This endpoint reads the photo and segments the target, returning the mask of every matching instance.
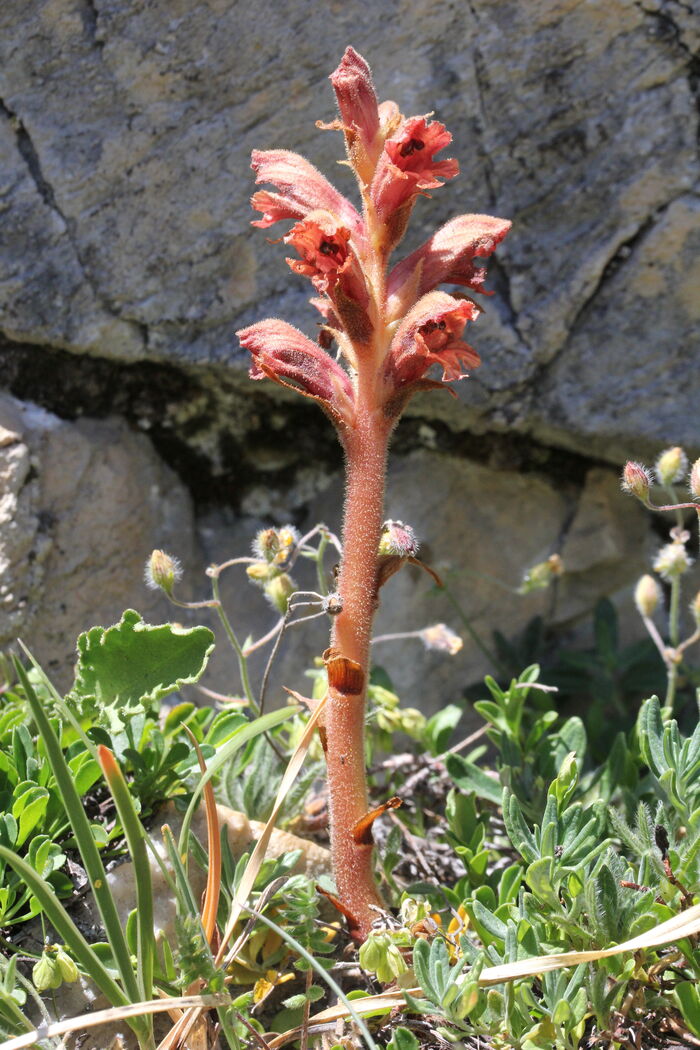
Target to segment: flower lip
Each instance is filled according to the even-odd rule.
[[[291,244],[299,253],[301,260],[287,259],[288,264],[296,272],[311,278],[318,291],[327,292],[337,283],[339,273],[345,265],[350,253],[348,244],[351,235],[348,229],[337,224],[331,215],[310,216],[295,225],[283,239],[284,243]]]
[[[466,369],[473,369],[480,364],[479,354],[460,338],[467,322],[478,317],[479,308],[469,300],[457,300],[446,293],[437,291],[424,296],[412,309],[397,330],[392,343],[386,367],[387,373],[394,390],[419,382],[434,363],[443,368],[442,382],[456,381],[468,375]]]
[[[348,420],[352,413],[354,395],[349,376],[335,360],[292,325],[277,319],[267,319],[240,330],[236,333],[242,346],[250,351],[253,361],[249,374],[252,379],[270,378],[281,385],[292,386],[302,393],[319,401],[326,406],[336,420]]]
[[[494,294],[483,287],[487,269],[475,265],[473,260],[490,256],[512,227],[510,222],[487,215],[465,215],[455,217],[439,229],[420,247],[393,267],[388,279],[389,312],[391,317],[401,316],[412,304],[411,298],[418,298],[442,284],[458,284],[485,295]]]
[[[290,151],[280,149],[264,151],[254,150],[251,156],[251,166],[256,175],[256,183],[270,183],[280,192],[258,191],[250,198],[253,208],[263,213],[262,219],[254,220],[252,224],[265,228],[282,219],[305,219],[311,212],[322,210],[332,213],[343,224],[359,236],[364,233],[364,224],[356,209],[311,163],[301,156]]]
[[[414,117],[407,120],[395,135],[385,143],[385,151],[390,161],[399,171],[417,177],[416,185],[422,189],[435,188],[441,185],[440,179],[447,179],[456,176],[459,171],[459,163],[455,159],[434,160],[435,155],[450,144],[452,136],[440,122],[428,122],[425,117]]]

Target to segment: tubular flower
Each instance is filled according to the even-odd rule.
[[[287,259],[286,261],[293,271],[309,277],[317,290],[326,294],[336,284],[340,271],[346,264],[350,254],[348,244],[351,232],[346,228],[337,224],[327,212],[323,217],[319,212],[318,218],[310,217],[296,224],[283,239],[284,243],[293,245],[301,256],[301,260]]]
[[[321,403],[336,422],[347,423],[351,420],[354,396],[348,375],[336,361],[289,323],[276,319],[267,319],[240,330],[236,334],[242,346],[250,351],[253,361],[249,374],[252,379],[270,378],[282,386],[290,386]]]
[[[439,229],[431,238],[392,269],[388,279],[388,311],[391,318],[403,316],[416,299],[444,283],[457,284],[486,295],[494,294],[483,288],[487,269],[474,265],[474,258],[490,256],[511,228],[511,222],[490,216],[466,214],[456,217]]]
[[[296,224],[283,240],[295,247],[301,256],[301,260],[287,259],[289,266],[296,272],[310,278],[316,290],[327,295],[340,324],[346,331],[352,342],[365,345],[372,335],[373,325],[367,312],[370,300],[361,266],[350,244],[350,230],[337,224],[332,215],[319,212]]]
[[[379,107],[368,63],[352,47],[348,47],[337,69],[331,74],[330,79],[336,95],[341,121],[329,126],[342,128],[345,136],[348,157],[359,178],[366,182],[371,179],[383,141],[380,137],[380,120]]]
[[[386,364],[386,375],[392,388],[409,394],[422,386],[421,382],[427,371],[436,363],[443,368],[442,382],[461,380],[467,373],[463,370],[478,367],[480,359],[476,351],[460,339],[466,323],[478,316],[479,308],[469,300],[458,300],[443,292],[436,291],[424,296],[408,314],[394,336]]]
[[[361,234],[363,227],[362,219],[354,207],[311,163],[301,156],[286,150],[254,151],[251,158],[251,166],[256,175],[256,182],[273,184],[279,192],[258,191],[251,199],[251,206],[262,213],[264,217],[251,223],[256,226],[266,228],[283,219],[303,219],[313,211],[324,210],[336,215],[339,221],[356,233]]]
[[[347,228],[339,225],[329,213],[315,213],[294,226],[283,239],[285,243],[293,245],[301,256],[300,260],[286,259],[294,272],[310,277],[317,291],[328,294],[332,298],[332,293],[339,281],[343,285],[344,294],[366,305],[369,297],[359,262],[350,245],[351,233]]]
[[[402,237],[416,197],[421,193],[442,186],[441,181],[455,177],[459,171],[458,162],[452,159],[435,161],[434,156],[452,142],[452,136],[440,122],[427,122],[425,117],[414,117],[403,121],[397,132],[386,141],[371,186],[371,196],[378,220],[386,226],[384,250],[389,252]]]

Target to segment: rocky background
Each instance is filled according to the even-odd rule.
[[[379,98],[394,98],[406,114],[432,112],[451,129],[462,176],[417,206],[407,252],[441,222],[461,211],[487,212],[512,218],[515,227],[490,270],[493,296],[472,337],[485,362],[454,400],[438,394],[416,402],[396,434],[387,515],[412,522],[423,541],[423,556],[444,574],[465,612],[487,639],[494,626],[511,637],[537,612],[565,637],[586,623],[597,597],[608,594],[627,609],[631,589],[659,540],[642,508],[617,489],[621,463],[681,442],[692,456],[700,455],[700,374],[695,340],[700,322],[698,103],[700,16],[688,0],[322,0],[149,0],[5,0],[0,9],[0,386],[0,641],[22,636],[60,684],[68,684],[77,631],[118,618],[128,605],[155,619],[169,612],[142,584],[142,565],[154,545],[175,553],[188,569],[183,595],[206,597],[206,563],[244,553],[261,523],[340,523],[340,459],[330,428],[315,407],[248,378],[234,329],[273,314],[314,333],[308,286],[285,267],[283,249],[249,226],[250,149],[283,147],[302,152],[352,193],[339,136],[313,125],[334,115],[328,76],[349,42],[372,64]],[[489,667],[470,641],[450,660],[410,642],[381,654],[408,702],[434,710]],[[459,627],[454,608],[414,569],[387,585],[378,630],[408,630],[440,619]],[[517,587],[524,569],[557,551],[568,570],[554,590],[519,598],[489,578]],[[271,615],[241,575],[229,577],[227,595],[234,624],[263,629]],[[324,627],[315,623],[284,655],[277,680],[298,686],[299,666],[324,644]],[[223,646],[212,666],[212,681],[223,690],[239,688]]]

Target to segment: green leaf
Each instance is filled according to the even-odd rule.
[[[103,923],[119,966],[120,975],[129,1001],[138,1001],[139,992],[115,903],[108,884],[103,864],[95,844],[88,819],[75,787],[71,772],[66,761],[58,738],[42,704],[36,694],[21,663],[16,660],[15,669],[24,691],[44,746],[80,852]],[[139,1018],[129,1022],[136,1032],[142,1032],[149,1023]],[[47,909],[46,900],[42,898],[42,906],[58,931],[62,932]],[[79,958],[72,941],[62,933],[64,942],[69,944]],[[17,871],[17,857],[11,861]],[[110,996],[110,1002],[118,1003],[114,996]],[[34,878],[39,878],[30,867]],[[25,882],[31,886],[29,879],[25,878]]]
[[[16,797],[12,807],[12,814],[19,822],[19,828],[16,841],[16,847],[23,845],[27,838],[40,822],[45,814],[49,797],[49,793],[45,788],[39,787],[28,782],[24,782],[15,789]]]
[[[446,757],[445,763],[448,773],[456,785],[465,792],[473,792],[478,796],[497,805],[501,804],[502,790],[499,780],[491,777],[479,767],[458,754],[451,754]]]
[[[109,628],[95,627],[79,636],[75,682],[70,697],[79,701],[92,700],[100,704],[126,706],[142,703],[155,703],[183,685],[196,682],[205,669],[208,658],[214,646],[214,635],[208,628],[201,626],[185,628],[173,624],[153,625],[145,624],[137,611],[126,610],[119,624]]]
[[[419,1050],[420,1045],[416,1036],[408,1029],[402,1026],[399,1026],[393,1030],[392,1038],[387,1045],[387,1050]]]
[[[700,995],[694,982],[679,982],[674,990],[684,1020],[688,1028],[696,1037],[700,1038]]]
[[[424,729],[425,735],[431,754],[436,756],[442,753],[447,746],[450,736],[462,717],[462,709],[453,704],[449,704],[428,719]]]
[[[551,857],[543,857],[529,865],[525,874],[525,878],[533,893],[538,899],[556,909],[558,905],[558,895],[552,878],[553,870],[553,861]]]

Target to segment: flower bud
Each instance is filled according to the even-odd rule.
[[[652,616],[656,609],[661,599],[661,589],[658,583],[651,575],[646,574],[641,577],[637,583],[634,594],[634,598],[637,609],[641,616],[647,618]]]
[[[369,972],[374,972],[381,983],[387,984],[393,981],[408,970],[407,964],[397,945],[393,941],[391,935],[388,931],[371,931],[367,939],[360,949],[359,958],[360,966]]]
[[[56,959],[63,981],[67,983],[72,983],[78,980],[78,970],[75,962],[60,945],[58,947],[56,955]]]
[[[39,960],[34,966],[32,972],[32,978],[35,988],[41,993],[50,990],[58,989],[63,982],[59,966],[54,954],[46,949]]]
[[[697,459],[693,465],[690,472],[688,485],[691,496],[695,499],[700,499],[700,459]]]
[[[278,529],[272,528],[263,529],[257,533],[252,545],[254,555],[263,561],[281,567],[285,565],[291,556],[299,540],[299,535],[296,529],[289,524]]]
[[[254,555],[261,559],[269,562],[273,561],[279,550],[279,541],[277,531],[273,528],[269,528],[258,531],[253,541],[252,547]]]
[[[415,557],[418,550],[418,543],[412,527],[401,522],[390,519],[383,523],[379,547],[379,556]]]
[[[425,919],[431,916],[431,908],[429,902],[411,897],[406,897],[402,902],[400,908],[400,914],[402,922],[406,925],[412,925]]]
[[[258,585],[262,585],[267,581],[275,574],[275,570],[267,563],[263,561],[256,561],[246,567],[246,573],[250,580]]]
[[[660,549],[653,564],[653,568],[666,582],[683,575],[693,564],[691,559],[682,543],[669,543]]]
[[[687,456],[681,447],[677,446],[664,450],[659,456],[655,465],[655,473],[660,484],[668,486],[680,481],[687,471],[688,465]]]
[[[265,595],[272,605],[280,614],[284,615],[287,611],[288,602],[291,595],[297,588],[295,583],[289,575],[285,573],[281,573],[270,580],[264,586]]]
[[[518,593],[524,594],[547,588],[554,578],[563,574],[564,566],[561,557],[557,554],[553,554],[546,560],[531,567],[525,572],[522,583],[518,589]]]
[[[182,576],[182,569],[179,561],[162,550],[156,549],[152,553],[146,564],[144,572],[144,579],[147,586],[153,590],[162,589],[168,596],[172,596],[173,586]]]
[[[651,482],[651,478],[650,473],[644,465],[637,462],[629,461],[625,464],[623,473],[621,486],[623,490],[635,496],[647,505],[649,499],[649,490]]]
[[[696,627],[700,630],[700,592],[699,590],[691,602],[689,608]]]
[[[463,646],[463,639],[442,622],[425,628],[419,632],[419,636],[426,648],[425,649],[445,652],[453,656],[460,652]]]
[[[62,946],[47,943],[38,962],[33,966],[32,978],[37,991],[41,992],[58,989],[63,982],[72,983],[78,979],[78,971],[75,963]]]

